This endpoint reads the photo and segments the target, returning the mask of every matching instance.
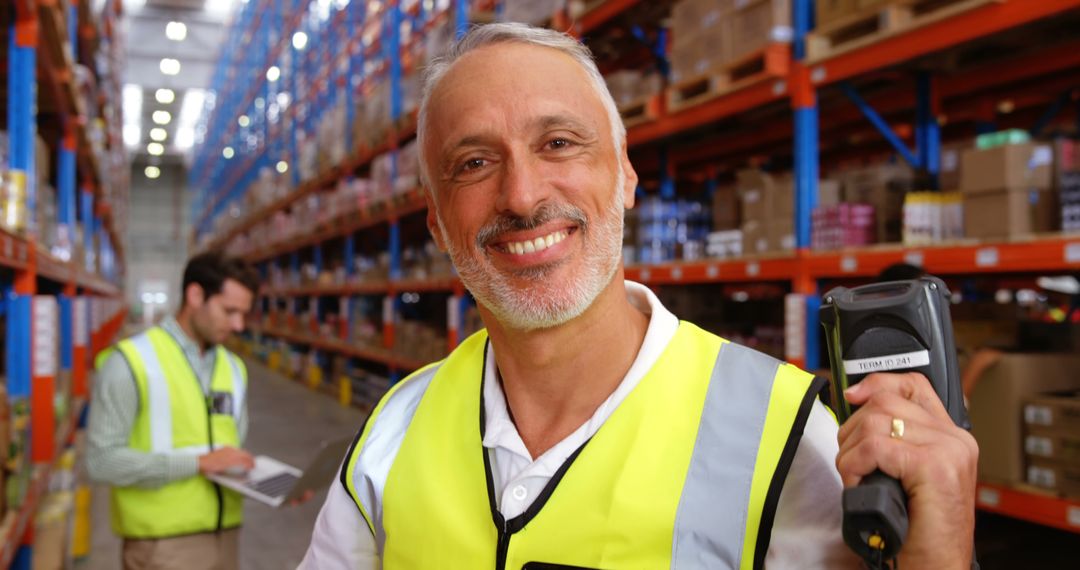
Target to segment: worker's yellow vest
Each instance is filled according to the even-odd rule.
[[[238,357],[222,347],[217,347],[210,396],[206,395],[180,346],[166,330],[156,327],[142,334],[122,341],[113,348],[122,354],[131,368],[139,392],[139,407],[128,445],[132,449],[153,454],[184,454],[199,455],[224,446],[239,447],[237,421],[244,404],[247,380],[244,365]],[[138,539],[170,537],[239,527],[242,520],[242,496],[212,483],[199,474],[158,488],[112,487],[112,527],[119,536]],[[99,365],[104,359],[104,354],[99,357]]]
[[[375,408],[348,456],[342,480],[369,525],[385,568],[529,568],[529,562],[589,568],[762,568],[779,495],[816,395],[825,382],[799,369],[722,339],[684,322],[654,365],[592,438],[571,456],[524,515],[506,522],[496,508],[489,457],[483,446],[482,385],[487,337],[483,331],[468,339],[445,360],[420,370],[397,385]]]

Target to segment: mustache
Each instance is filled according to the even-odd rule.
[[[507,232],[531,230],[556,220],[567,220],[573,222],[584,232],[588,229],[588,220],[583,210],[568,204],[560,204],[544,203],[539,207],[528,217],[500,214],[496,218],[479,230],[476,239],[477,246],[482,249]]]

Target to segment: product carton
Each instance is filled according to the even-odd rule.
[[[969,412],[972,425],[972,432],[979,444],[979,476],[981,480],[1008,483],[1025,481],[1023,455],[1023,402],[1030,396],[1045,392],[1080,389],[1080,377],[1074,373],[1080,366],[1080,354],[1056,354],[1006,353],[978,379],[970,397]]]
[[[1052,146],[1047,144],[1028,143],[1004,144],[1003,145],[985,149],[968,149],[962,153],[960,187],[962,191],[970,193],[987,192],[994,192],[1003,188],[1016,189],[1051,189],[1053,152]]]

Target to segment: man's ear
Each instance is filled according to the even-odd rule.
[[[185,306],[195,309],[201,308],[205,301],[205,291],[202,286],[196,283],[191,283],[185,288],[184,295]]]
[[[435,203],[433,197],[433,191],[429,186],[423,190],[428,209],[427,212],[426,221],[428,229],[436,245],[441,252],[448,252],[443,235],[439,227]]]
[[[628,155],[626,142],[624,141],[621,148],[620,157],[625,177],[625,183],[623,189],[624,209],[628,210],[634,207],[635,203],[636,190],[639,182],[639,178],[630,161]]]

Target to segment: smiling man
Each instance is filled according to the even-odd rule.
[[[463,281],[476,298],[486,329],[464,341],[451,355],[396,384],[373,411],[345,459],[339,485],[332,486],[301,568],[714,568],[859,567],[840,535],[840,490],[878,468],[901,478],[912,499],[912,530],[903,554],[905,568],[962,568],[969,560],[973,524],[974,442],[953,425],[925,381],[902,375],[873,376],[848,398],[866,404],[842,432],[816,397],[824,382],[800,370],[677,320],[644,285],[624,281],[621,257],[623,211],[633,206],[637,177],[626,153],[625,128],[588,50],[566,34],[513,23],[476,27],[427,71],[418,126],[421,166],[429,202],[428,225],[438,245],[449,253]],[[909,430],[903,440],[888,437],[893,417],[905,418]]]

